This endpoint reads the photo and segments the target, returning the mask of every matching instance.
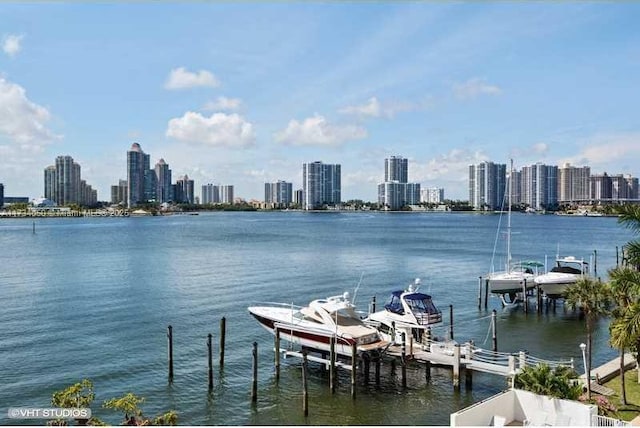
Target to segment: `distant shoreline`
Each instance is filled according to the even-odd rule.
[[[197,215],[202,212],[206,213],[221,212],[260,212],[264,213],[287,212],[297,212],[302,213],[325,214],[355,213],[362,214],[437,214],[457,214],[480,215],[500,215],[501,211],[494,211],[490,212],[482,211],[455,210],[447,211],[428,210],[410,211],[390,211],[368,210],[309,210],[293,209],[271,210],[206,210],[171,212],[162,212],[155,214],[150,213],[142,214],[130,211],[125,209],[119,210],[107,210],[59,211],[40,210],[28,211],[0,211],[0,219],[39,218],[76,218],[97,217],[108,218],[139,217],[185,215]],[[553,213],[528,213],[520,212],[517,214],[532,215],[557,215],[565,217],[618,217],[618,214],[599,214],[595,215],[591,214],[561,213],[557,212]]]

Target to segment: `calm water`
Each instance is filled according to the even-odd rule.
[[[532,355],[551,359],[574,357],[582,370],[579,343],[584,341],[584,323],[560,308],[539,316],[501,308],[497,298],[490,299],[488,311],[477,309],[478,277],[489,270],[499,215],[449,214],[285,213],[216,213],[187,216],[125,218],[37,219],[37,233],[32,235],[32,219],[0,220],[0,386],[0,423],[7,424],[7,407],[48,406],[52,392],[87,377],[95,382],[94,414],[116,424],[117,415],[99,408],[102,401],[130,391],[147,398],[143,411],[150,416],[172,408],[178,411],[181,424],[206,425],[285,424],[403,424],[448,425],[450,413],[504,389],[506,380],[490,375],[475,374],[473,391],[453,392],[450,370],[434,370],[430,385],[425,383],[423,369],[409,368],[408,389],[400,388],[399,370],[394,374],[384,365],[381,386],[359,384],[358,399],[351,401],[348,374],[342,374],[338,394],[329,395],[327,373],[319,367],[312,367],[310,379],[310,416],[302,417],[300,362],[286,359],[277,386],[273,374],[273,339],[245,310],[252,303],[273,301],[304,304],[313,299],[353,290],[363,275],[356,302],[363,311],[374,294],[382,302],[391,290],[401,288],[417,276],[423,280],[422,290],[432,293],[435,302],[447,315],[449,303],[454,305],[456,340],[474,339],[477,345],[490,348],[488,313],[498,308],[498,337],[500,351],[529,350]],[[616,264],[615,249],[634,237],[612,218],[513,215],[513,257],[553,260],[559,243],[561,254],[587,258],[597,249],[599,276]],[[212,332],[217,355],[219,319],[227,318],[227,345],[224,371],[214,370],[215,389],[211,395],[207,391],[206,335]],[[251,367],[251,342],[259,342],[259,399],[256,407],[250,405]],[[596,335],[596,366],[617,354],[607,346],[607,323],[603,320]],[[166,326],[174,326],[175,379],[170,386],[167,381]],[[444,336],[445,327],[435,332]]]

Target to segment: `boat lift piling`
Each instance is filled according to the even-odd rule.
[[[478,310],[482,309],[481,308],[482,302],[482,276],[479,277],[478,288]]]
[[[208,388],[210,392],[213,390],[213,374],[212,351],[212,335],[210,332],[208,335],[207,345],[208,351]]]
[[[527,280],[525,277],[522,284],[523,301],[524,311],[525,314],[528,314],[528,302],[527,289],[526,291],[527,285]]]
[[[449,306],[450,330],[450,339],[453,340],[454,338],[453,316],[453,306],[451,303]]]
[[[536,284],[536,310],[538,314],[541,314],[542,312],[542,301],[540,289],[540,285],[538,284]]]
[[[275,340],[274,346],[275,350],[274,355],[275,375],[277,384],[279,382],[280,372],[280,329],[277,327],[275,327],[274,334],[274,342]]]
[[[303,397],[303,413],[306,418],[308,415],[308,393],[307,372],[307,368],[308,364],[307,357],[307,351],[306,349],[302,351],[303,358],[302,369],[302,375]]]
[[[168,347],[168,368],[169,370],[168,375],[170,384],[173,380],[174,370],[173,371],[174,366],[173,361],[173,336],[172,327],[170,324],[167,328],[168,332],[167,331]]]
[[[225,348],[226,326],[226,318],[222,317],[220,321],[220,353],[219,358],[220,356],[219,362],[220,370],[222,370],[224,365]]]
[[[354,342],[352,345],[351,378],[351,396],[354,401],[356,397],[356,380],[357,370],[356,372],[357,366],[357,344]]]
[[[406,333],[402,331],[401,357],[401,367],[402,383],[402,387],[406,389],[407,383],[407,373],[406,368],[407,364],[406,357]]]
[[[337,379],[336,372],[336,353],[335,355],[336,337],[331,335],[330,340],[330,377],[330,389],[332,394],[335,394],[336,384]]]
[[[488,303],[489,285],[489,278],[486,278],[485,281],[485,291],[484,306],[485,311],[488,307]]]
[[[252,385],[251,394],[251,400],[254,405],[257,403],[258,375],[258,346],[257,342],[253,342],[253,351],[252,349],[253,365]]]
[[[492,329],[492,351],[494,352],[498,352],[497,339],[497,328],[496,323],[497,317],[497,313],[495,309],[493,309],[492,312],[491,319],[492,319],[491,323]]]

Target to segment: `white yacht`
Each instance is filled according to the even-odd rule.
[[[563,297],[565,291],[569,285],[573,284],[583,277],[589,275],[589,264],[582,259],[578,259],[572,256],[562,257],[556,257],[556,265],[546,274],[536,277],[535,283],[539,285],[541,289],[547,297],[554,298]]]
[[[401,290],[393,291],[383,310],[372,313],[364,321],[369,325],[375,326],[380,332],[385,340],[392,342],[400,343],[402,333],[405,333],[405,341],[411,337],[420,342],[427,327],[442,322],[442,314],[433,303],[430,295],[418,292],[421,279],[417,278],[410,284],[407,290]]]
[[[353,343],[357,345],[358,352],[363,352],[386,349],[390,343],[383,339],[376,329],[365,324],[356,312],[354,306],[350,301],[349,293],[345,291],[343,295],[314,300],[305,307],[297,307],[292,305],[273,303],[263,306],[252,306],[248,308],[252,316],[270,333],[275,334],[276,327],[279,331],[281,339],[319,351],[329,351],[331,338],[336,337],[335,353],[346,356],[351,356]]]

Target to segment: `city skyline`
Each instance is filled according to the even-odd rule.
[[[265,182],[288,181],[301,188],[300,165],[317,160],[342,166],[342,199],[376,200],[376,185],[381,182],[380,159],[402,152],[412,165],[409,181],[446,189],[448,199],[467,199],[468,166],[488,160],[504,162],[514,157],[517,167],[542,162],[548,165],[589,165],[593,173],[640,175],[640,128],[634,115],[640,103],[640,33],[635,22],[640,6],[634,3],[425,3],[235,4],[199,3],[183,4],[4,4],[0,8],[6,21],[0,39],[0,178],[7,196],[43,197],[42,170],[60,152],[72,156],[83,168],[83,177],[97,189],[100,200],[109,200],[110,186],[126,176],[123,148],[138,140],[152,157],[152,165],[162,157],[170,163],[173,171],[200,183],[233,182],[237,197],[262,200]]]

